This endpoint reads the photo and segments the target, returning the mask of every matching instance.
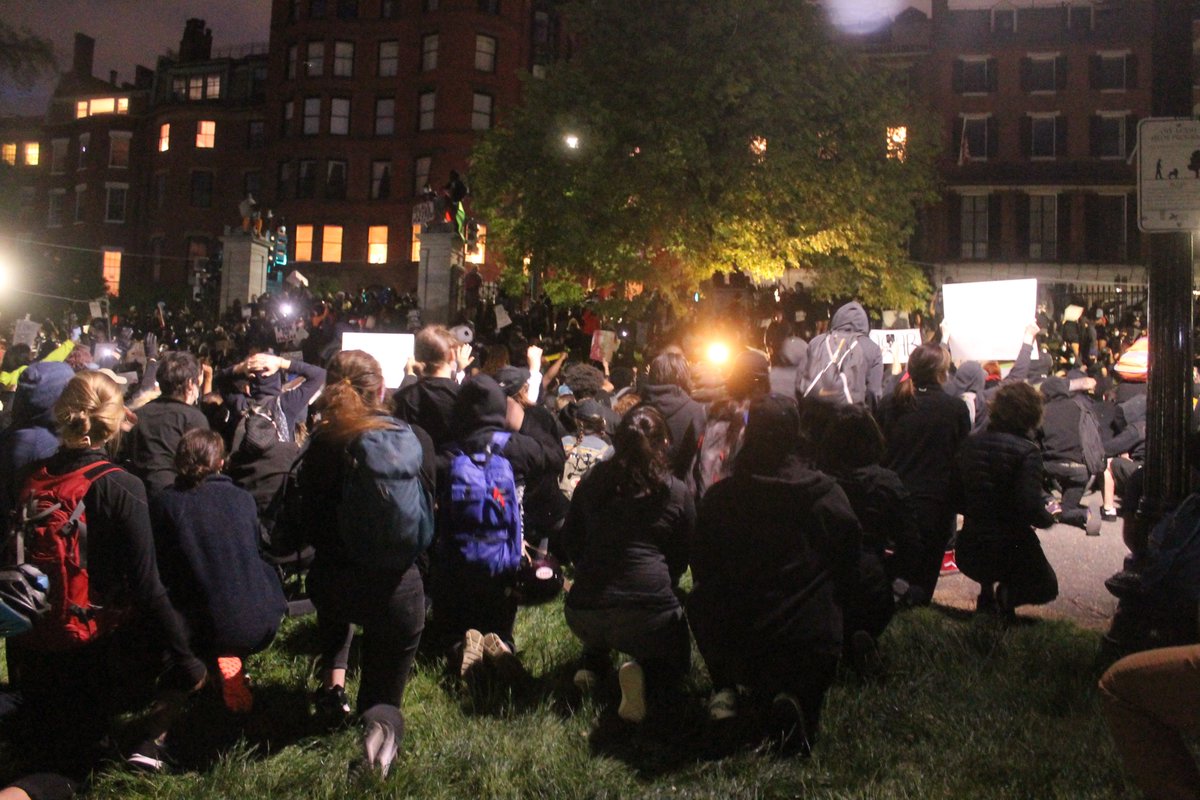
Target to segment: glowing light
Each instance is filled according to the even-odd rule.
[[[722,342],[714,342],[709,344],[706,353],[707,360],[716,365],[722,365],[728,362],[731,354],[728,346]]]
[[[11,284],[11,277],[9,265],[6,260],[0,259],[0,292],[7,290]]]
[[[766,138],[761,136],[755,136],[750,140],[749,148],[752,154],[761,158],[767,150],[768,142]]]
[[[283,303],[280,307],[280,311],[283,316],[291,316],[294,312],[295,309],[291,303]]]
[[[569,134],[564,137],[564,142],[569,149],[575,150],[579,148],[580,144],[580,140],[578,136],[574,134]]]
[[[906,0],[825,0],[824,4],[828,10],[830,19],[834,26],[846,33],[861,35],[875,32],[886,26],[892,18],[911,4]]]
[[[907,132],[906,126],[887,127],[887,155],[889,159],[894,159],[903,162],[906,158]]]

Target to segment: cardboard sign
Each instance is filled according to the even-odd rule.
[[[97,301],[90,301],[88,302],[90,318],[95,319],[103,316],[103,313],[101,303]]]
[[[16,321],[13,339],[13,344],[27,344],[31,349],[35,347],[36,340],[41,328],[40,324],[27,319]]]
[[[949,346],[955,363],[971,360],[982,361],[987,360],[1014,361],[1021,347],[1024,329],[1035,320],[1037,300],[1037,279],[1012,280],[945,284],[942,289],[945,313],[944,325],[949,335]]]
[[[494,309],[496,324],[496,330],[499,331],[512,324],[512,321],[510,316],[506,309],[501,305],[497,305]]]
[[[879,346],[881,351],[883,364],[888,365],[893,364],[892,350],[893,342],[899,344],[900,363],[907,363],[910,353],[922,343],[920,330],[914,329],[904,329],[896,330],[878,329],[869,331],[870,339]]]
[[[619,343],[616,332],[607,330],[594,331],[589,358],[596,361],[610,362],[619,347]]]
[[[413,334],[367,333],[347,332],[342,334],[342,350],[361,350],[373,356],[381,364],[385,386],[390,389],[399,388],[403,380],[405,366],[414,353],[415,338]]]

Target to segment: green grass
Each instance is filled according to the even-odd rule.
[[[178,727],[174,742],[186,768],[171,775],[144,777],[114,769],[98,778],[92,796],[104,798],[471,798],[913,798],[1118,798],[1130,796],[1099,713],[1096,695],[1098,635],[1060,621],[1008,626],[933,609],[899,615],[881,642],[890,670],[885,682],[868,684],[844,674],[828,695],[821,739],[811,760],[780,760],[750,748],[724,758],[710,757],[703,702],[708,686],[698,657],[687,687],[695,696],[677,713],[634,731],[618,723],[606,702],[578,699],[571,684],[577,645],[562,619],[561,603],[520,611],[517,637],[537,685],[518,696],[494,693],[472,698],[443,678],[438,661],[421,662],[404,699],[408,730],[400,761],[387,781],[347,773],[359,745],[355,730],[320,736],[308,724],[304,690],[312,683],[313,620],[290,621],[272,648],[250,662],[256,682],[256,711],[238,727],[212,703],[200,703]]]

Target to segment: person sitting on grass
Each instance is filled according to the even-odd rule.
[[[646,715],[647,687],[654,698],[664,699],[690,667],[690,637],[677,591],[679,579],[687,567],[687,544],[696,515],[690,490],[668,469],[669,432],[661,413],[645,405],[628,413],[618,427],[612,459],[595,464],[575,489],[563,534],[566,553],[575,566],[575,582],[565,602],[566,622],[585,647],[581,667],[574,678],[581,691],[588,691],[610,667],[610,650],[617,650],[633,657],[618,670],[622,697],[618,715],[628,722],[641,722]]]
[[[956,457],[955,486],[951,489],[965,520],[957,542],[956,560],[962,573],[981,584],[977,610],[1010,616],[1019,605],[1048,603],[1058,595],[1057,576],[1044,555],[1034,528],[1050,528],[1055,522],[1044,500],[1042,456],[1032,437],[1042,421],[1042,398],[1038,391],[1024,382],[1003,385],[990,402],[987,429],[966,439]]]
[[[862,532],[845,494],[833,479],[806,466],[799,456],[799,412],[793,399],[774,394],[751,403],[744,440],[731,477],[713,485],[701,501],[690,551],[694,588],[687,602],[688,620],[717,692],[710,704],[710,716],[716,720],[737,714],[735,685],[748,687],[753,698],[770,703],[763,730],[782,754],[808,753],[816,737],[824,696],[834,677],[842,648],[843,616],[834,594],[845,595],[856,582]]]
[[[193,650],[219,668],[223,700],[230,710],[240,714],[250,711],[254,701],[246,682],[242,659],[267,647],[274,638],[287,606],[277,574],[258,555],[258,513],[253,497],[220,473],[225,463],[223,438],[213,430],[193,429],[182,436],[175,458],[176,483],[153,499],[151,510],[160,573],[175,606],[181,610],[189,626]]]

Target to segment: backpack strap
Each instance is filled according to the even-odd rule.
[[[505,431],[497,431],[492,434],[491,440],[485,449],[488,456],[503,451],[507,446],[511,438],[511,432]]]
[[[87,524],[81,520],[86,509],[83,497],[81,497],[63,529],[65,533],[73,530],[76,534],[78,539],[79,565],[81,569],[87,569],[88,558],[87,553]],[[87,483],[87,487],[84,491],[84,496],[90,490],[95,481],[108,474],[119,471],[121,468],[107,461],[101,461],[84,471],[83,478]]]

